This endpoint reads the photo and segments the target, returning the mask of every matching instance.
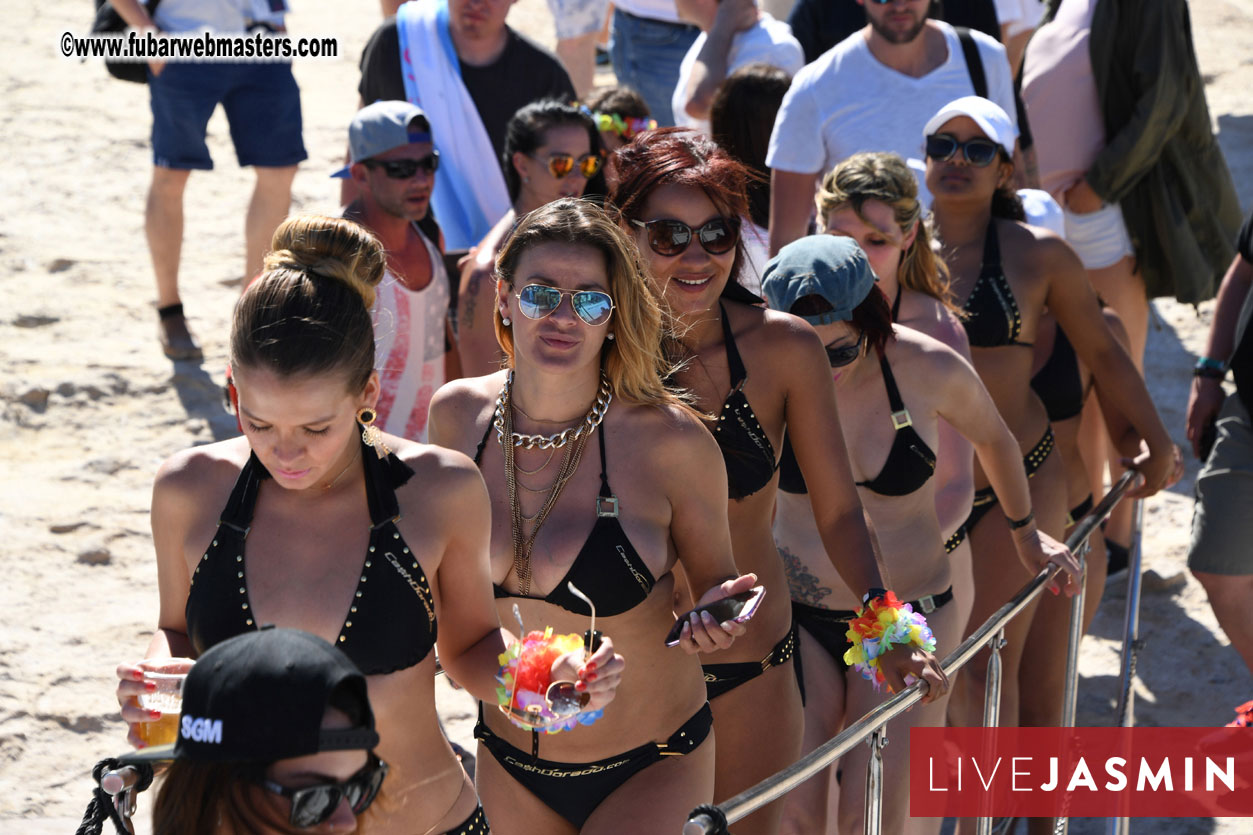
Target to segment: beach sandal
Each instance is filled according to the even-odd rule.
[[[198,361],[203,359],[202,350],[188,329],[181,302],[158,308],[159,322],[158,337],[166,357],[178,361]]]
[[[1247,728],[1253,728],[1253,699],[1235,708],[1237,714],[1237,718],[1227,724],[1226,727]]]

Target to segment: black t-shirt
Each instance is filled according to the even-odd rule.
[[[497,60],[488,66],[476,67],[460,62],[461,77],[482,121],[499,162],[502,155],[507,123],[520,108],[538,99],[553,98],[570,103],[577,99],[567,72],[553,55],[511,29],[507,29],[509,37],[505,49]],[[406,100],[404,82],[401,73],[399,42],[395,18],[389,18],[374,32],[364,50],[360,64],[362,73],[358,89],[363,102],[368,104],[381,100]],[[440,125],[432,125],[434,132],[438,136]]]
[[[802,47],[806,63],[812,62],[829,49],[866,25],[867,21],[863,6],[853,0],[798,0],[787,20]],[[984,32],[999,41],[1000,33],[993,0],[945,0],[932,3],[929,16],[934,19],[941,19],[955,26],[962,26]]]
[[[1253,415],[1253,320],[1253,288],[1246,297],[1237,326],[1237,334],[1238,342],[1230,360],[1230,365],[1237,388],[1237,392],[1249,413]],[[1253,212],[1251,212],[1240,233],[1237,245],[1239,256],[1253,266]]]

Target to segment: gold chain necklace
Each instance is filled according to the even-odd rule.
[[[321,486],[322,491],[329,491],[344,475],[348,470],[357,460],[360,455],[360,446],[358,443],[356,453],[339,473],[329,482]]]
[[[543,464],[533,470],[528,470],[524,469],[519,465],[515,464],[518,473],[529,476],[538,474],[548,467],[555,455],[556,447],[554,446],[549,452]]]
[[[601,409],[593,424],[592,417],[601,401],[600,395],[581,428],[590,425],[589,431],[581,431],[560,442],[565,449],[555,480],[544,503],[537,514],[532,517],[523,517],[519,499],[514,456],[516,447],[523,444],[503,443],[507,495],[511,512],[511,531],[513,542],[513,564],[510,571],[518,576],[520,596],[529,596],[531,581],[531,553],[538,534],[565,487],[577,470],[591,432],[603,419],[605,408]],[[509,407],[510,384],[512,377],[511,371],[499,398],[497,414],[501,421],[497,426],[501,440],[507,434],[512,438],[518,437],[512,432],[512,411]],[[533,523],[530,534],[524,534],[523,520]]]

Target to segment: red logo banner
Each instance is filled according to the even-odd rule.
[[[1253,728],[915,728],[910,731],[910,814],[914,816],[959,817],[987,816],[1150,817],[1222,817],[1253,816]]]

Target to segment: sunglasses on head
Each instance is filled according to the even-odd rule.
[[[977,137],[961,142],[951,135],[945,134],[934,134],[926,138],[926,156],[941,161],[947,161],[953,158],[960,150],[969,164],[976,167],[986,167],[996,160],[1000,151],[1000,145],[988,138]]]
[[[570,296],[572,309],[583,322],[591,326],[602,326],[608,322],[614,309],[614,304],[611,296],[603,291],[585,290],[571,291],[545,285],[527,284],[517,294],[520,312],[529,319],[537,320],[546,318],[560,307],[563,297]]]
[[[573,681],[556,681],[550,683],[544,695],[544,699],[550,715],[546,716],[540,705],[531,705],[524,708],[516,705],[516,690],[510,690],[509,703],[500,705],[500,710],[513,721],[534,730],[541,730],[568,719],[585,709],[591,701],[591,695],[585,691],[579,691]],[[584,664],[599,645],[599,635],[595,629],[595,605],[571,582],[567,582],[568,590],[588,605],[591,613],[590,627],[584,638]],[[526,634],[518,606],[514,603],[513,612],[519,627],[520,638]]]
[[[593,177],[600,171],[603,164],[603,158],[598,154],[590,153],[577,157],[571,154],[556,153],[548,156],[547,161],[547,168],[554,178],[562,179],[568,176],[576,170],[583,178],[588,179]]]
[[[828,359],[830,367],[835,368],[847,366],[853,362],[860,356],[865,339],[865,334],[863,330],[855,344],[838,347],[824,346]]]
[[[718,217],[695,229],[680,221],[671,219],[662,219],[645,222],[632,219],[633,224],[646,230],[648,243],[651,249],[659,255],[671,257],[680,255],[687,249],[694,235],[706,252],[712,255],[720,255],[732,251],[738,239],[739,227],[738,219]]]
[[[649,118],[625,118],[617,114],[596,113],[594,117],[599,131],[604,132],[612,131],[628,141],[636,135],[645,131],[657,129],[657,121]]]
[[[434,150],[430,154],[420,159],[379,160],[371,159],[363,160],[363,164],[369,168],[382,168],[389,179],[403,180],[410,179],[420,170],[431,176],[439,169],[439,152]]]
[[[291,804],[289,823],[296,828],[309,828],[325,822],[332,816],[342,800],[346,798],[355,816],[365,812],[377,796],[389,767],[371,751],[369,760],[363,768],[344,782],[330,782],[297,788],[290,788],[268,780],[260,780],[261,787],[270,792],[287,798]]]

